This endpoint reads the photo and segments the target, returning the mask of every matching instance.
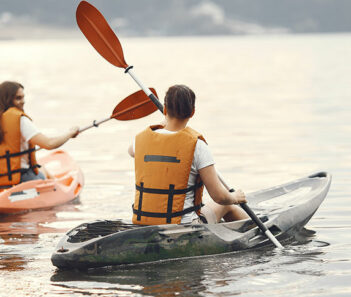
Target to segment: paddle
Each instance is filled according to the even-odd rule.
[[[98,51],[99,54],[114,66],[125,69],[125,73],[128,73],[157,107],[163,114],[163,106],[154,94],[138,80],[132,70],[133,66],[129,66],[125,61],[122,47],[117,37],[102,14],[93,6],[85,1],[81,1],[77,8],[76,15],[77,22],[80,29],[94,48]],[[283,248],[277,240],[256,215],[252,211],[247,204],[241,206],[262,231],[278,248]]]
[[[142,90],[140,90],[130,95],[124,99],[119,103],[117,105],[114,109],[111,116],[107,118],[103,119],[99,121],[94,120],[92,124],[80,129],[79,134],[93,127],[97,127],[101,124],[110,120],[113,119],[124,121],[138,119],[146,116],[152,113],[158,109],[149,99]],[[157,95],[155,89],[151,88],[152,92]],[[44,148],[37,148],[36,151],[42,150]]]
[[[158,109],[149,99],[142,90],[140,90],[130,95],[121,101],[114,109],[111,116],[107,118],[103,119],[99,121],[94,120],[92,124],[85,127],[79,130],[79,134],[80,133],[93,127],[98,127],[102,123],[106,122],[112,119],[124,121],[138,119],[146,116],[152,113]],[[152,92],[157,95],[156,91],[151,87]]]
[[[277,248],[283,249],[283,247],[270,231],[257,216],[246,203],[241,203],[240,205],[261,230],[271,241]],[[219,179],[226,189],[230,192],[235,192],[235,190],[226,183],[220,173],[217,170],[217,174]]]
[[[133,66],[128,66],[125,61],[121,45],[117,37],[108,24],[104,17],[96,8],[86,1],[81,1],[77,8],[76,15],[77,23],[80,29],[92,45],[97,51],[103,57],[112,64],[117,67],[124,68],[126,73],[128,73],[158,108],[162,110],[162,105],[154,94],[139,81],[132,70]]]

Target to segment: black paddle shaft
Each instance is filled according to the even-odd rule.
[[[244,208],[244,210],[256,224],[264,233],[268,230],[267,228],[246,203],[241,203],[240,205],[243,210]],[[234,189],[230,189],[229,192],[235,192],[235,190]]]
[[[159,110],[163,113],[163,106],[162,104],[156,96],[152,93],[148,96],[152,102],[156,105]]]

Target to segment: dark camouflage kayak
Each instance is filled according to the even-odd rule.
[[[125,264],[148,262],[160,260],[218,254],[242,250],[265,245],[272,244],[251,220],[247,220],[216,224],[199,224],[140,226],[126,223],[119,220],[113,221],[106,220],[87,223],[82,224],[68,232],[60,241],[51,259],[53,264],[60,268],[84,268]],[[281,240],[289,238],[302,229],[316,211],[326,196],[331,182],[331,176],[327,173],[321,172],[282,185],[251,193],[247,195],[250,206],[274,235]]]

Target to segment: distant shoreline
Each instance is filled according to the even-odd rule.
[[[74,28],[51,27],[45,26],[0,26],[0,41],[40,39],[72,39],[79,38],[83,36],[78,27]],[[182,37],[186,38],[207,37],[219,37],[242,36],[253,36],[296,35],[321,35],[350,34],[351,31],[339,32],[280,32],[247,33],[229,34],[200,34],[178,35],[164,35],[156,34],[152,35],[130,34],[126,32],[119,32],[120,36],[132,38],[173,38]]]

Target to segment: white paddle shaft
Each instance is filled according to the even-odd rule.
[[[127,73],[132,77],[135,82],[136,82],[145,93],[148,96],[150,96],[152,93],[150,89],[144,86],[140,80],[136,77],[132,69],[133,68],[129,68]]]
[[[93,127],[98,127],[99,125],[112,119],[111,117],[98,121],[95,121],[94,119],[93,124],[87,126],[79,130],[79,133],[83,132]]]

